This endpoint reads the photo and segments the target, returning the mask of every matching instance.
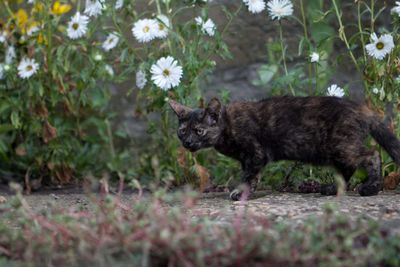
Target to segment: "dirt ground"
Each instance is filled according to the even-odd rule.
[[[327,205],[336,206],[339,213],[353,217],[359,217],[373,220],[395,232],[400,233],[400,192],[381,192],[379,195],[370,197],[362,197],[355,193],[348,191],[346,195],[340,196],[322,196],[319,194],[307,194],[281,193],[266,191],[261,191],[256,193],[253,198],[245,202],[234,202],[229,199],[229,193],[213,193],[203,194],[194,207],[188,212],[195,216],[208,216],[215,220],[223,222],[228,216],[233,216],[244,208],[248,212],[267,217],[273,221],[288,221],[293,224],[300,223],[310,217],[317,217],[322,215],[324,209]],[[91,202],[81,189],[74,188],[66,188],[57,190],[45,190],[25,196],[26,200],[33,210],[38,211],[45,209],[52,205],[64,207],[81,208],[90,209]],[[124,193],[122,199],[127,205],[134,200],[135,193]],[[0,195],[10,198],[10,192],[0,192]]]

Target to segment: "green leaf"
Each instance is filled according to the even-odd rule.
[[[10,108],[11,106],[11,105],[8,101],[4,100],[5,101],[1,101],[0,104],[0,114],[4,114],[6,110]]]
[[[304,47],[305,38],[303,36],[300,40],[298,47],[298,56],[301,56],[303,51]]]
[[[11,121],[13,126],[17,129],[19,129],[21,127],[21,123],[18,113],[14,111],[14,112],[11,113]]]
[[[265,85],[269,83],[277,72],[278,72],[279,67],[275,64],[271,65],[263,65],[258,71],[259,76],[260,80],[253,81],[253,84],[256,85]]]
[[[353,176],[357,178],[358,180],[362,181],[366,179],[368,175],[368,174],[365,169],[359,168],[361,169],[357,169]]]
[[[318,23],[312,23],[310,27],[311,29],[311,35],[312,37],[318,45],[319,48],[328,52],[328,53],[332,51],[333,47],[333,39],[330,37],[334,36],[335,32],[334,28],[331,26],[325,23],[321,22],[316,22]]]
[[[11,124],[1,124],[0,127],[0,134],[1,134],[14,130],[15,127]]]
[[[38,91],[40,96],[43,97],[44,93],[44,87],[43,86],[39,86]]]

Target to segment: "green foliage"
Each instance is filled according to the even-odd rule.
[[[159,14],[165,14],[169,21],[167,38],[156,40],[144,45],[130,39],[127,34],[138,20],[144,17],[155,18],[146,11],[137,12],[138,3],[125,1],[123,9],[118,10],[110,0],[100,16],[89,17],[88,30],[82,37],[70,39],[67,28],[73,12],[79,11],[84,15],[84,8],[79,1],[51,1],[37,0],[34,5],[21,5],[17,2],[2,1],[0,16],[5,22],[0,30],[8,36],[1,49],[0,60],[7,61],[8,47],[16,47],[16,58],[6,64],[2,64],[0,86],[0,168],[5,171],[11,170],[19,177],[39,178],[46,182],[66,182],[89,173],[100,176],[105,172],[121,177],[130,178],[140,172],[141,177],[159,180],[176,176],[175,184],[181,184],[182,169],[176,163],[177,140],[169,138],[174,133],[165,99],[169,96],[192,106],[203,98],[197,82],[215,67],[215,63],[211,58],[216,55],[227,59],[230,55],[222,37],[235,15],[226,10],[227,18],[226,25],[218,27],[213,38],[208,38],[194,19],[183,21],[181,15],[190,10],[200,11],[203,19],[208,19],[208,7],[203,4],[197,5],[175,1],[152,1],[149,6]],[[183,68],[184,77],[173,91],[162,90],[149,81],[137,96],[137,113],[145,117],[154,112],[161,113],[161,121],[149,121],[149,131],[151,142],[139,158],[132,158],[131,141],[124,132],[112,130],[111,122],[115,115],[109,112],[110,90],[112,83],[129,81],[139,69],[144,71],[147,79],[152,66],[160,57],[172,55]],[[33,58],[39,65],[38,72],[23,80],[18,70],[19,60],[25,57]],[[108,52],[102,49],[103,41],[110,31],[120,37],[117,46]],[[40,26],[33,34],[27,34],[30,28]],[[124,147],[115,145],[124,142]],[[2,73],[5,65],[8,69]]]
[[[107,1],[100,15],[90,17],[87,31],[81,38],[69,39],[67,29],[74,12],[84,13],[83,1],[70,0],[54,1],[37,0],[33,6],[10,0],[0,2],[0,33],[6,33],[0,52],[0,62],[6,61],[9,47],[16,47],[16,58],[0,66],[0,170],[12,171],[18,179],[38,178],[46,182],[67,182],[91,173],[97,176],[109,175],[129,179],[134,177],[147,184],[167,185],[198,184],[199,174],[196,170],[204,165],[217,183],[224,183],[233,177],[237,178],[238,164],[213,152],[193,154],[178,149],[180,145],[175,135],[176,120],[165,102],[170,98],[191,106],[204,106],[203,92],[199,85],[216,67],[216,58],[223,60],[231,59],[231,55],[224,38],[232,22],[246,5],[239,1],[233,6],[215,2],[162,0],[149,1],[143,10],[141,1],[122,1],[123,9],[116,8],[117,1]],[[295,14],[271,22],[276,28],[276,39],[267,43],[267,63],[259,69],[259,77],[253,84],[269,90],[270,94],[325,95],[332,76],[343,64],[352,63],[359,75],[368,104],[383,115],[387,115],[385,108],[387,104],[397,108],[399,101],[399,57],[400,49],[398,45],[382,60],[375,59],[366,53],[366,45],[371,42],[370,34],[374,32],[392,34],[396,45],[399,40],[400,19],[393,13],[391,29],[377,25],[387,8],[377,1],[348,3],[344,1],[300,0],[294,4]],[[137,71],[142,71],[147,82],[142,86],[131,86],[128,96],[137,88],[136,100],[136,114],[148,121],[146,145],[131,138],[122,129],[114,129],[112,122],[117,115],[110,112],[111,86],[116,83],[131,82]],[[151,78],[151,69],[161,57],[172,56],[182,68],[183,74],[177,85],[170,88],[160,88]],[[158,15],[165,15],[168,21],[167,36],[143,43],[131,37],[132,27],[141,19],[148,18],[164,24]],[[210,3],[213,9],[220,9],[225,16],[210,34],[194,17],[188,19],[187,14],[195,14],[205,21],[209,19]],[[296,170],[295,176],[312,179],[319,176],[330,180],[334,175],[328,170],[305,166]],[[23,57],[33,58],[39,65],[38,72],[26,79],[22,79],[17,68]],[[268,183],[273,184],[285,171],[289,163],[273,165],[265,174],[268,178]],[[288,43],[285,38],[286,19],[301,30],[295,37],[296,43]],[[109,33],[115,33],[119,38],[117,46],[109,51],[102,48],[103,43]],[[383,174],[397,170],[386,154],[382,152]],[[224,102],[229,102],[230,92],[224,91],[220,95]],[[392,128],[399,130],[399,121],[395,117]],[[339,85],[349,92],[353,83]],[[314,63],[310,59],[313,52],[320,56]],[[353,20],[343,17],[345,8]]]

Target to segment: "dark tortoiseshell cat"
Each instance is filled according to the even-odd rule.
[[[376,195],[382,188],[381,164],[378,152],[367,148],[365,141],[369,134],[386,150],[396,163],[400,165],[400,142],[395,136],[379,119],[374,113],[365,106],[345,99],[333,97],[294,97],[284,96],[270,98],[257,102],[238,102],[223,106],[217,98],[212,99],[205,109],[192,109],[170,100],[170,105],[179,118],[179,124],[178,135],[184,147],[191,151],[195,151],[202,148],[213,147],[221,153],[240,161],[243,171],[242,182],[250,187],[250,191],[254,191],[257,184],[259,172],[268,162],[282,160],[291,160],[320,165],[333,165],[343,176],[347,182],[358,167],[364,168],[368,174],[368,180],[359,187],[359,194],[363,196]],[[331,185],[321,188],[321,193],[325,195],[336,194],[336,186]],[[233,200],[239,200],[243,191],[236,189],[230,194]]]

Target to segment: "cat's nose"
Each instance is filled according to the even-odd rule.
[[[184,146],[188,148],[189,147],[191,146],[191,142],[187,141],[186,140],[183,144]]]

